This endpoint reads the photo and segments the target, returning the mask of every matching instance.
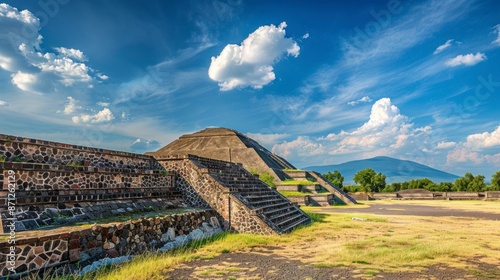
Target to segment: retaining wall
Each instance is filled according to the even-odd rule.
[[[79,262],[79,266],[82,267],[104,257],[114,257],[139,253],[158,248],[175,237],[188,234],[195,229],[211,227],[216,228],[220,227],[219,218],[216,212],[212,210],[201,210],[192,212],[141,219],[120,223],[101,225],[95,225],[89,228],[62,232],[60,228],[58,233],[44,232],[43,236],[35,233],[37,237],[17,238],[13,252],[8,241],[0,241],[0,272],[3,277],[13,273],[8,269],[11,265],[10,261],[14,262],[15,271],[18,274],[50,267]]]

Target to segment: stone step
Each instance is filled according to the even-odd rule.
[[[289,211],[279,214],[268,217],[271,220],[273,220],[288,216],[289,215],[296,214],[297,212],[297,210],[295,209],[291,210],[293,211]]]
[[[263,214],[267,216],[267,215],[278,212],[288,210],[286,209],[291,209],[295,208],[294,206],[290,204],[288,207],[278,208],[280,209],[275,209],[263,212]]]
[[[294,213],[296,214],[288,218],[278,222],[275,222],[275,225],[280,226],[284,224],[288,223],[297,219],[301,219],[299,218],[303,217],[303,214],[297,211],[297,212]]]
[[[249,202],[251,205],[256,206],[258,204],[263,204],[273,202],[277,202],[284,201],[281,197],[273,199],[263,200],[259,201],[255,201]]]
[[[274,207],[285,206],[283,205],[288,205],[291,203],[288,201],[284,201],[284,202],[276,204],[270,205],[266,205],[256,208],[253,209],[258,211]]]
[[[281,228],[281,233],[285,233],[294,228],[302,224],[308,224],[312,221],[311,220],[308,216],[304,216],[304,217],[296,222],[290,224],[283,228]]]

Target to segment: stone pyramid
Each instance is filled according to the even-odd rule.
[[[223,128],[207,128],[196,133],[183,135],[183,136],[155,152],[150,152],[146,154],[159,158],[165,157],[171,155],[184,155],[189,154],[209,158],[237,163],[241,163],[246,170],[256,170],[259,172],[269,172],[277,178],[281,180],[287,178],[282,169],[295,169],[295,167],[286,160],[271,152],[252,139],[234,130]]]

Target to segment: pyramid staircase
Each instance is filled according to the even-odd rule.
[[[315,185],[311,185],[315,190],[317,185],[334,195],[335,200],[340,201],[346,204],[356,204],[357,202],[356,200],[336,186],[331,183],[327,180],[320,174],[316,172],[312,171],[292,170],[284,170],[284,173],[289,177],[295,180],[309,180],[310,177],[314,182],[315,180]],[[320,197],[317,198],[322,201],[317,205],[328,205],[328,202]],[[317,191],[310,190],[314,193]]]
[[[311,218],[301,210],[299,207],[292,203],[278,192],[259,180],[258,177],[252,174],[238,164],[203,158],[197,158],[196,161],[207,168],[210,174],[215,178],[223,185],[229,188],[232,195],[250,209],[257,217],[263,221],[276,232],[280,234],[288,232],[300,225],[311,223]]]

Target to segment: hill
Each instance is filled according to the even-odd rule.
[[[354,184],[353,177],[357,172],[366,168],[373,168],[377,173],[381,172],[387,176],[386,183],[409,181],[413,179],[417,179],[428,178],[436,183],[443,182],[454,182],[459,176],[439,170],[411,161],[394,159],[394,158],[380,156],[368,159],[361,160],[357,160],[335,165],[314,166],[304,167],[303,170],[312,170],[323,174],[337,170],[344,176],[344,185]]]

